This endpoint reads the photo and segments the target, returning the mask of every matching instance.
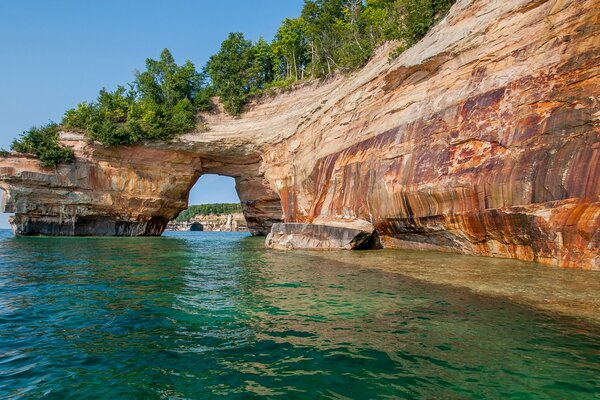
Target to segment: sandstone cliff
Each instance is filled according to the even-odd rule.
[[[389,46],[382,48],[367,66],[355,74],[312,83],[254,105],[238,119],[217,112],[203,116],[210,132],[188,134],[173,142],[107,149],[72,134],[63,134],[64,143],[75,148],[76,162],[45,170],[33,159],[16,155],[0,160],[0,185],[5,191],[5,211],[16,213],[14,224],[18,234],[160,234],[168,221],[186,206],[188,191],[202,173],[216,173],[235,177],[250,231],[264,235],[275,222],[295,223],[269,239],[272,246],[296,247],[335,230],[314,225],[374,232],[383,247],[431,249],[537,261],[566,267],[600,269],[600,15],[598,0],[458,0],[447,17],[420,42],[389,64]],[[350,235],[344,243],[356,243]]]

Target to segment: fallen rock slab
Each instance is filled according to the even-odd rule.
[[[356,249],[371,248],[374,231],[373,227],[370,229],[358,229],[339,226],[298,223],[277,223],[272,226],[271,232],[267,237],[265,245],[269,248],[280,250],[303,249],[331,250],[342,249]]]

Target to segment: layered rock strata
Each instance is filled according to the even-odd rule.
[[[267,235],[272,223],[282,221],[278,195],[270,189],[258,171],[259,157],[238,147],[237,143],[199,142],[195,145],[179,143],[106,148],[97,144],[89,143],[78,134],[62,134],[62,143],[75,149],[76,159],[73,163],[60,165],[55,168],[45,168],[34,158],[19,155],[6,157],[0,161],[0,186],[3,190],[3,211],[16,213],[11,222],[17,235],[93,236],[160,236],[169,222],[188,206],[189,191],[203,173],[225,174],[236,178],[236,187],[250,231],[257,235]]]
[[[77,162],[49,170],[27,157],[12,156],[0,161],[0,184],[6,191],[6,211],[15,212],[16,233],[41,233],[49,223],[63,228],[46,229],[75,235],[85,222],[99,217],[116,223],[105,230],[113,234],[155,234],[185,206],[188,190],[202,172],[235,176],[249,228],[256,233],[267,233],[274,222],[336,226],[350,229],[355,220],[371,223],[383,247],[427,249],[531,260],[566,267],[600,269],[600,17],[597,0],[570,1],[564,0],[458,0],[447,16],[421,41],[390,63],[387,55],[394,45],[383,46],[365,68],[354,74],[311,83],[250,106],[239,119],[217,112],[203,116],[209,132],[187,134],[174,143],[155,143],[109,150],[67,135],[64,142],[76,148]],[[275,247],[295,247],[292,241],[305,242],[306,236],[281,234],[269,242]],[[278,227],[276,232],[298,232],[298,226]]]
[[[385,247],[439,250],[537,261],[567,267],[600,269],[600,15],[597,1],[458,1],[447,18],[424,39],[390,65],[378,57],[363,72],[344,82],[337,82],[331,92],[301,120],[297,131],[290,138],[268,149],[266,177],[277,184],[287,222],[313,223],[317,218],[361,218],[372,222]]]

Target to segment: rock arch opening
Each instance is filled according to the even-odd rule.
[[[271,230],[272,225],[283,221],[283,215],[281,203],[279,196],[258,171],[258,166],[254,164],[234,165],[229,164],[223,165],[205,162],[202,168],[203,172],[191,179],[184,198],[187,199],[187,209],[182,211],[183,215],[174,215],[174,219],[166,227],[170,230],[220,231],[246,231],[255,236],[267,236]],[[229,207],[237,203],[238,207]]]
[[[239,197],[237,193],[235,178],[213,174],[205,174],[200,176],[191,188],[188,194],[188,208],[180,213],[177,217],[169,223],[166,230],[175,231],[208,232],[248,232],[248,226],[244,217]]]
[[[264,176],[260,168],[261,158],[256,155],[247,155],[238,157],[233,154],[226,157],[221,156],[218,160],[211,157],[202,158],[201,162],[200,173],[197,179],[190,187],[188,193],[194,195],[193,191],[198,183],[198,190],[202,190],[205,178],[210,184],[211,176],[217,175],[232,178],[235,183],[235,189],[249,232],[255,236],[265,236],[270,233],[272,225],[283,221],[283,214],[281,201],[279,195]]]
[[[235,187],[236,183],[234,177],[215,174],[204,174],[199,177],[190,190],[188,197],[188,206],[203,204],[232,203],[239,203],[240,199]]]
[[[79,134],[71,134],[64,142],[75,147],[75,161],[55,168],[45,168],[39,161],[27,156],[16,155],[5,159],[0,167],[0,186],[4,192],[2,212],[15,214],[11,222],[17,236],[160,236],[170,221],[187,208],[190,191],[203,175],[216,174],[232,178],[235,182],[235,188],[249,232],[255,235],[268,235],[273,224],[282,220],[282,209],[280,199],[261,171],[261,157],[236,143],[221,148],[213,143],[202,143],[195,147],[188,143],[163,144],[159,142],[133,146],[107,147],[87,142]]]
[[[0,213],[0,229],[10,229],[10,225],[9,220],[15,215],[12,213]],[[4,210],[5,208],[7,197],[7,192],[4,190],[0,188],[0,210]]]

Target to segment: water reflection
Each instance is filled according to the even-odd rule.
[[[483,295],[484,290],[469,290],[426,282],[411,276],[420,266],[428,280],[454,281],[485,282],[471,260],[460,261],[461,265],[448,265],[455,273],[443,275],[440,263],[452,264],[452,259],[435,255],[391,252],[361,253],[276,252],[263,250],[262,240],[234,234],[196,233],[164,238],[100,239],[0,239],[0,392],[6,398],[52,397],[61,398],[179,398],[250,397],[449,398],[479,397],[590,398],[600,389],[596,379],[600,371],[600,335],[597,325],[540,312],[506,298]],[[526,271],[513,264],[515,271],[504,271],[505,263],[485,265],[493,274],[526,277]],[[498,285],[502,278],[494,276],[486,281]],[[537,285],[545,281],[532,279]]]
[[[566,379],[562,368],[548,368],[549,360],[599,367],[600,343],[597,329],[571,319],[551,317],[502,299],[486,297],[470,291],[425,284],[421,281],[401,275],[392,275],[378,270],[349,268],[349,264],[322,253],[308,252],[293,260],[285,253],[267,253],[262,256],[270,260],[258,273],[264,280],[258,285],[249,279],[245,300],[259,340],[302,349],[302,358],[284,364],[252,363],[239,365],[240,372],[264,375],[284,376],[304,364],[303,373],[325,373],[322,369],[324,361],[354,365],[360,359],[362,365],[373,367],[372,374],[390,385],[400,382],[405,396],[424,395],[423,388],[436,387],[435,396],[454,396],[458,393],[495,397],[505,389],[507,394],[517,387],[525,388],[530,380],[536,387],[546,387],[541,393],[560,395],[565,387],[580,388],[582,393],[592,393],[582,382],[598,387],[589,371],[572,369],[573,376]],[[364,381],[361,370],[347,367],[348,378]],[[507,383],[520,379],[524,381],[507,388]],[[482,378],[482,374],[493,374],[494,380]],[[589,347],[581,348],[582,343],[589,343]]]

